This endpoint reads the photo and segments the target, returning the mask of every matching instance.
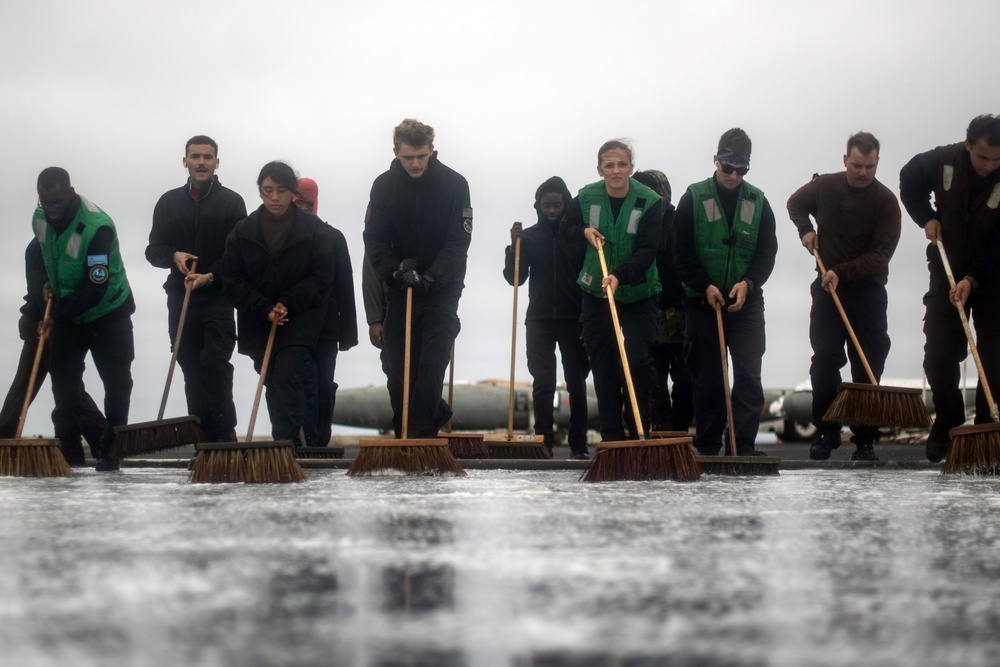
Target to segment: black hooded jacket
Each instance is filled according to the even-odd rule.
[[[261,357],[265,350],[271,324],[267,316],[276,304],[281,301],[288,309],[288,322],[277,328],[274,351],[296,344],[315,348],[323,328],[327,294],[335,280],[335,264],[332,238],[327,225],[314,215],[304,212],[293,206],[295,218],[291,232],[277,257],[271,256],[261,234],[261,216],[265,210],[262,206],[237,225],[228,237],[221,268],[224,291],[237,309],[238,339],[239,352],[255,358]]]
[[[536,190],[534,207],[538,213],[536,223],[524,230],[522,234],[518,281],[519,285],[528,280],[529,301],[525,317],[526,321],[545,320],[578,320],[581,311],[582,291],[576,282],[583,264],[586,247],[585,243],[573,243],[559,236],[560,221],[551,222],[542,215],[539,203],[543,194],[553,192],[562,195],[567,211],[572,197],[562,178],[552,176]],[[514,246],[507,246],[505,254],[504,277],[510,285],[514,285]]]

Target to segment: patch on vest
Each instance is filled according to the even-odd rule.
[[[600,225],[601,207],[599,204],[593,204],[589,206],[588,217],[588,227],[595,229],[599,229]]]
[[[627,226],[627,233],[635,235],[637,232],[637,228],[643,212],[639,209],[633,209],[630,213]]]
[[[106,265],[95,265],[90,268],[88,275],[91,282],[98,285],[103,284],[109,279],[109,271]]]
[[[755,202],[744,200],[741,205],[741,214],[740,212],[741,221],[747,224],[752,224],[756,207],[754,203]]]
[[[703,204],[708,222],[714,222],[718,220],[722,217],[716,202],[715,199],[705,199]]]
[[[463,208],[462,214],[464,218],[463,225],[464,230],[468,233],[471,234],[473,230],[473,210],[470,206],[469,208]]]
[[[991,209],[997,209],[1000,204],[1000,183],[994,184],[994,186],[990,197],[987,202],[987,207]]]
[[[103,254],[99,255],[87,255],[87,266],[90,267],[101,265],[104,266],[109,266],[108,254]]]
[[[591,286],[593,281],[593,277],[588,273],[583,273],[580,278],[580,281],[589,287]]]

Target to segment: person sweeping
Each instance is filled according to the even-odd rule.
[[[675,215],[674,258],[685,289],[685,331],[684,354],[692,377],[696,434],[694,446],[702,456],[717,455],[722,448],[727,416],[716,307],[722,308],[727,347],[732,358],[733,378],[731,397],[738,456],[764,456],[754,447],[764,402],[761,374],[762,357],[765,351],[764,298],[762,288],[773,269],[777,247],[774,214],[763,192],[743,179],[750,167],[751,142],[745,131],[735,127],[722,134],[714,158],[715,172],[706,180],[690,185],[679,201]]]
[[[848,333],[834,302],[832,291],[836,292],[857,335],[876,380],[880,380],[890,346],[887,317],[887,294],[888,266],[900,237],[900,208],[893,192],[876,179],[880,147],[878,140],[869,132],[858,132],[849,138],[843,160],[845,171],[816,176],[788,199],[787,210],[796,227],[803,247],[811,254],[818,251],[826,269],[818,274],[810,289],[812,299],[809,333],[813,354],[810,369],[812,392],[813,423],[820,429],[808,452],[812,460],[826,460],[841,444],[841,424],[823,420],[834,399],[841,381],[841,370],[850,359],[853,383],[868,383],[869,378],[857,351],[848,339]],[[851,425],[855,447],[851,460],[878,460],[874,450],[879,431],[875,426]]]

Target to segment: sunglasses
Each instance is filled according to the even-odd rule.
[[[724,174],[728,175],[733,173],[734,171],[741,177],[746,175],[749,170],[749,166],[739,167],[729,164],[723,162],[719,162],[720,166]]]

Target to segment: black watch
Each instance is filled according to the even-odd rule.
[[[744,278],[743,281],[747,284],[748,290],[748,294],[754,291],[754,284],[752,280],[748,278]]]

